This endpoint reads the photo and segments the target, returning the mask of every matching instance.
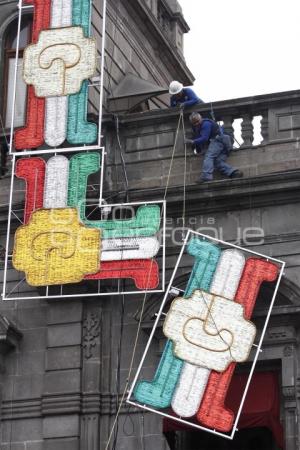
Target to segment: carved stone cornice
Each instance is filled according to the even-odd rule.
[[[41,416],[41,404],[42,400],[40,399],[32,399],[16,400],[10,401],[12,400],[6,400],[2,401],[1,408],[1,419],[4,420],[11,419],[15,420],[16,419],[27,419],[36,418]]]
[[[80,413],[81,409],[81,396],[78,392],[73,394],[49,395],[43,395],[41,403],[41,414],[44,415],[72,414],[76,413]]]
[[[70,414],[93,415],[111,415],[116,414],[119,403],[123,394],[104,393],[95,392],[79,394],[77,393],[72,394],[50,395],[40,398],[36,398],[20,400],[3,400],[1,410],[2,419],[10,419],[14,420],[35,418],[49,416],[56,416]],[[121,413],[125,413],[129,406],[124,402],[121,409]]]
[[[225,179],[201,185],[192,185],[186,186],[186,199],[188,211],[190,216],[197,214],[206,214],[208,213],[238,210],[245,208],[249,208],[249,198],[251,195],[251,208],[274,205],[274,196],[276,196],[276,205],[285,204],[289,202],[299,202],[300,184],[300,170],[294,170],[285,172],[275,173],[232,180]],[[179,216],[181,211],[178,205],[182,205],[183,191],[183,185],[169,187],[168,192],[168,215],[174,217]],[[129,192],[131,201],[138,201],[150,199],[154,200],[163,198],[164,194],[164,188],[135,189]],[[115,201],[123,200],[115,196]]]

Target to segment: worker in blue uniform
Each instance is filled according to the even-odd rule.
[[[224,175],[231,178],[239,178],[243,177],[243,172],[226,163],[229,153],[232,148],[231,136],[225,134],[221,127],[214,121],[210,119],[203,119],[199,113],[193,112],[190,116],[190,121],[192,125],[193,133],[193,139],[186,139],[185,142],[192,145],[194,148],[194,153],[199,154],[203,151],[205,151],[202,169],[202,173],[200,179],[196,182],[201,183],[213,180],[213,174],[215,168]]]
[[[203,102],[195,93],[191,88],[183,87],[182,83],[176,81],[172,81],[169,86],[169,93],[171,96],[170,102],[170,106],[173,107],[179,106],[181,109],[186,107],[195,105]]]

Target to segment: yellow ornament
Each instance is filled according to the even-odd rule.
[[[13,254],[13,265],[17,270],[25,272],[28,284],[35,286],[42,286],[80,282],[86,274],[92,274],[98,272],[100,267],[101,245],[100,230],[85,227],[79,220],[77,210],[73,208],[62,208],[58,209],[40,209],[33,212],[29,223],[18,228],[16,232]]]

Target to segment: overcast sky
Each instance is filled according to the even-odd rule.
[[[196,78],[194,86],[198,95],[206,102],[289,90],[300,89],[300,0],[217,0],[213,1],[205,0],[179,0],[185,18],[191,29],[189,33],[185,35],[185,56],[189,67]]]

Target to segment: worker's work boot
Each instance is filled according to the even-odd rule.
[[[235,170],[230,176],[230,178],[242,178],[244,174],[243,173],[243,172],[239,170]]]

